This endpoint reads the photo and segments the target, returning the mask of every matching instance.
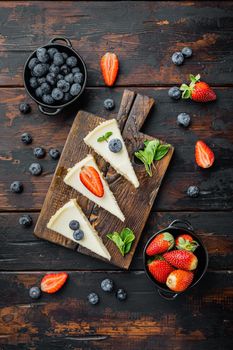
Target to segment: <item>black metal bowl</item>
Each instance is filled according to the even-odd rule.
[[[25,64],[24,69],[24,85],[27,92],[30,96],[38,105],[39,110],[43,113],[50,116],[58,114],[61,110],[79,99],[85,88],[87,79],[87,71],[86,66],[82,58],[73,48],[70,40],[64,37],[55,37],[50,40],[48,44],[43,46],[44,48],[48,49],[53,47],[58,49],[60,53],[61,52],[66,52],[70,56],[72,55],[76,57],[78,61],[78,66],[80,70],[84,77],[81,89],[78,95],[66,103],[58,103],[55,105],[48,105],[44,103],[36,97],[34,91],[30,85],[29,81],[30,79],[30,70],[28,64],[31,58],[36,57],[36,50],[29,56]],[[55,43],[57,40],[65,41],[66,45]]]
[[[164,232],[168,232],[172,234],[175,240],[180,234],[189,234],[197,241],[199,245],[197,249],[195,250],[195,254],[198,259],[198,264],[196,272],[195,270],[194,278],[191,285],[186,289],[186,291],[193,287],[199,282],[205,273],[207,269],[208,265],[208,253],[203,243],[199,237],[195,234],[191,225],[188,221],[178,220],[174,220],[169,226],[164,229],[157,232],[149,239],[144,248],[143,255],[143,259],[144,269],[148,278],[149,278],[156,287],[158,292],[160,296],[168,300],[172,300],[176,298],[180,294],[185,293],[183,292],[176,293],[172,291],[164,284],[157,282],[151,275],[147,267],[147,261],[149,258],[146,253],[146,250],[151,241],[159,234]],[[180,223],[182,225],[176,225]]]

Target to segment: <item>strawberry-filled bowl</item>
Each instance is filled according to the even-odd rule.
[[[79,99],[85,88],[87,79],[87,71],[86,66],[81,56],[73,48],[70,40],[64,37],[55,37],[50,40],[49,43],[35,50],[28,58],[24,67],[24,85],[27,92],[30,96],[38,105],[39,110],[46,115],[55,115],[62,111],[61,110]],[[61,41],[66,44],[57,43],[57,41]]]
[[[160,296],[168,300],[173,300],[179,295],[190,289],[198,283],[206,272],[208,265],[208,253],[201,239],[195,234],[192,226],[188,221],[178,220],[174,220],[168,227],[155,233],[148,241],[145,246],[143,254],[143,262],[146,275],[155,286]]]

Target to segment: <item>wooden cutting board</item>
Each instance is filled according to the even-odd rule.
[[[80,246],[74,242],[55,232],[49,230],[46,226],[51,216],[68,201],[72,198],[76,198],[79,204],[103,240],[112,257],[110,262],[115,265],[121,268],[128,269],[151,209],[172,156],[174,150],[172,146],[167,155],[161,160],[154,163],[153,176],[149,177],[146,172],[144,166],[134,159],[134,152],[144,145],[142,141],[153,138],[139,132],[150,111],[155,101],[150,97],[141,95],[129,90],[125,90],[122,99],[117,119],[132,162],[140,184],[140,188],[136,189],[123,177],[116,173],[114,169],[84,143],[83,138],[100,123],[107,120],[84,111],[79,111],[73,123],[46,197],[39,217],[34,232],[37,237],[47,240],[74,250],[80,253],[100,258],[87,249]],[[63,180],[67,172],[67,169],[83,159],[89,153],[93,154],[99,167],[104,174],[115,197],[126,218],[124,223],[103,209],[99,207],[65,184]],[[133,230],[136,238],[129,253],[123,258],[113,242],[106,238],[106,234],[115,231],[120,232],[124,227],[128,227]]]

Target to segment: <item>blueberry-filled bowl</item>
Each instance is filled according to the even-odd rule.
[[[86,66],[81,56],[73,48],[70,40],[64,37],[56,37],[51,39],[48,44],[41,47],[34,51],[28,58],[24,67],[24,85],[27,92],[30,96],[38,105],[39,110],[46,115],[57,115],[61,110],[77,100],[83,92],[85,88],[87,79],[87,71]],[[56,43],[63,40],[65,44]]]
[[[179,295],[185,292],[197,284],[201,279],[206,272],[208,265],[208,253],[202,241],[194,232],[192,225],[187,221],[177,219],[172,222],[169,226],[164,229],[157,232],[149,239],[144,248],[143,255],[143,263],[146,274],[149,279],[155,286],[157,290],[159,295],[165,299],[169,300],[173,300]],[[175,240],[180,234],[190,234],[199,245],[194,253],[198,260],[198,264],[196,269],[194,272],[194,276],[193,280],[191,284],[185,291],[181,292],[175,292],[169,289],[166,284],[162,284],[156,281],[150,273],[147,266],[147,262],[149,258],[146,253],[146,249],[154,238],[159,234],[164,232],[168,232],[173,235]]]

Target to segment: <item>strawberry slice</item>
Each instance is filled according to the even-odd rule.
[[[212,166],[214,162],[215,158],[213,151],[202,141],[200,140],[198,141],[197,142],[195,148],[195,157],[197,165],[203,168],[208,168]]]
[[[101,62],[100,62],[102,74],[106,85],[108,86],[112,86],[114,83],[116,79],[118,71],[119,63],[116,54],[107,52],[101,59]]]
[[[91,166],[83,166],[80,173],[80,180],[87,189],[96,196],[99,197],[103,197],[104,193],[104,190],[102,182],[99,174],[95,168]]]
[[[51,273],[44,276],[41,281],[41,290],[44,292],[51,294],[57,292],[63,286],[66,281],[68,277],[68,274],[64,272],[59,272],[61,273]]]

